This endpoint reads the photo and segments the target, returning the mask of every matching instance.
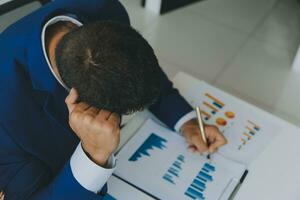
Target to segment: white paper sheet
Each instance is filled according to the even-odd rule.
[[[211,163],[203,156],[188,151],[184,138],[173,132],[157,124],[149,119],[122,149],[118,154],[118,165],[115,174],[120,177],[160,199],[178,199],[182,200],[187,199],[207,199],[212,200],[223,199],[222,196],[229,187],[233,191],[232,183],[237,184],[245,170],[245,166],[216,154],[213,155]]]
[[[248,165],[262,152],[272,139],[276,136],[280,129],[280,128],[268,121],[260,117],[256,112],[257,108],[254,107],[205,83],[197,80],[190,76],[180,72],[175,78],[174,83],[176,87],[180,90],[180,92],[193,107],[200,106],[205,123],[215,125],[218,127],[228,140],[228,144],[219,149],[219,153],[227,157]]]

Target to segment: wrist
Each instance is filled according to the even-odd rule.
[[[91,160],[98,165],[105,168],[107,166],[108,160],[111,155],[111,153],[107,153],[103,151],[99,150],[87,150],[89,149],[85,147],[83,143],[82,144],[82,148],[83,150],[86,154],[90,160]]]
[[[186,132],[187,129],[191,129],[189,128],[196,126],[194,125],[198,126],[197,118],[196,120],[195,118],[190,120],[189,120],[182,125],[180,129],[180,131],[183,135],[185,131]]]

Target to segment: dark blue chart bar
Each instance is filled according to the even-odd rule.
[[[200,171],[199,174],[199,176],[207,180],[212,181],[212,179],[213,181],[212,176],[208,175],[206,172],[202,171]]]
[[[179,161],[184,162],[184,156],[183,155],[179,155],[177,158]]]
[[[204,168],[211,171],[215,171],[215,167],[208,163],[205,163],[204,166]]]
[[[173,181],[171,176],[167,174],[163,176],[163,179],[167,181],[172,184],[175,184],[174,181]]]
[[[205,190],[206,186],[205,183],[200,181],[196,179],[194,179],[193,184],[202,189]]]
[[[176,160],[173,164],[173,166],[179,169],[180,171],[181,169],[181,163],[180,163],[177,161]]]
[[[203,178],[198,175],[196,178],[197,178],[203,182],[207,182],[207,180]]]
[[[200,191],[200,192],[204,192],[205,188],[199,186],[193,183],[192,185],[191,183],[191,187],[192,187]]]
[[[172,169],[174,168],[170,168],[168,171],[169,173],[177,177],[178,177],[178,172],[177,172],[174,170]]]
[[[205,199],[203,195],[203,193],[199,192],[196,190],[190,187],[185,193],[186,195],[194,199],[206,200]]]
[[[193,199],[196,199],[205,200],[205,198],[204,194],[207,187],[207,183],[213,181],[213,178],[211,174],[212,173],[215,171],[215,167],[212,165],[208,163],[205,163],[200,171],[194,179],[191,184],[188,188],[185,193],[185,195]]]
[[[216,102],[213,102],[213,106],[214,105],[220,109],[224,108],[223,107],[223,106]]]

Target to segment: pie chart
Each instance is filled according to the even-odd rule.
[[[218,124],[220,126],[226,126],[227,125],[227,121],[223,118],[217,118],[216,120],[216,124]]]
[[[236,118],[235,117],[235,113],[230,111],[226,111],[228,112],[225,112],[225,116],[230,119]]]

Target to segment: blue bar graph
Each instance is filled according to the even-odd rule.
[[[182,155],[178,155],[176,159],[168,169],[167,171],[162,178],[166,181],[175,185],[175,182],[174,177],[179,178],[179,175],[182,169],[182,165],[185,161],[185,157]]]
[[[166,146],[167,140],[153,133],[144,141],[144,142],[137,150],[129,159],[129,161],[134,161],[132,162],[139,161],[137,160],[143,156],[146,156],[151,157],[149,150],[153,150],[155,148],[162,150],[166,148]]]
[[[212,165],[208,163],[205,163],[202,168],[192,182],[185,192],[185,195],[191,198],[192,199],[196,199],[205,200],[205,198],[204,194],[207,187],[207,183],[213,181],[212,173],[215,172],[215,167]]]

